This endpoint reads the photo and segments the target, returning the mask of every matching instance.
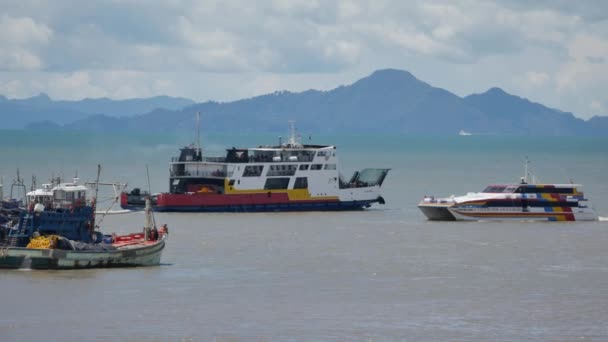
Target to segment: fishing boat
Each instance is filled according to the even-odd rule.
[[[29,207],[21,212],[18,222],[13,222],[0,226],[0,268],[24,269],[66,269],[145,266],[159,265],[162,251],[168,234],[168,229],[165,224],[159,231],[155,226],[150,203],[146,205],[146,223],[143,230],[134,233],[121,235],[114,234],[106,235],[97,230],[95,211],[97,196],[86,196],[90,189],[75,180],[69,183],[61,183],[54,186],[45,186],[41,189],[28,193],[31,201]],[[94,186],[96,195],[99,184],[98,180]]]
[[[359,210],[370,207],[374,203],[386,203],[379,192],[389,169],[370,168],[357,171],[348,180],[341,177],[337,147],[332,145],[322,145],[302,144],[296,135],[293,120],[288,138],[284,144],[279,137],[279,144],[272,146],[260,146],[252,148],[232,148],[227,150],[225,155],[220,157],[204,156],[199,144],[192,144],[181,149],[178,157],[173,158],[170,164],[169,192],[157,194],[155,210],[160,211],[193,212],[242,212],[265,211],[308,211]],[[121,206],[129,209],[128,193],[122,193]]]
[[[520,183],[490,185],[480,192],[472,192],[462,196],[453,196],[442,198],[436,198],[432,196],[425,196],[418,206],[425,216],[430,220],[455,221],[502,221],[506,220],[527,221],[598,221],[598,215],[589,204],[580,184],[546,184],[535,182],[528,183],[528,172],[526,176],[521,178]]]

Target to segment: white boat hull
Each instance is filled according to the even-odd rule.
[[[570,212],[548,212],[543,210],[543,208],[531,208],[527,210],[520,208],[465,208],[449,207],[448,209],[455,219],[461,221],[597,221],[598,217],[594,211],[588,208],[575,208]]]

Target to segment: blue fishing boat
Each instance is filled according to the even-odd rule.
[[[0,268],[63,269],[102,267],[148,266],[158,265],[168,232],[166,225],[159,230],[154,226],[150,204],[146,205],[146,224],[143,230],[135,233],[120,236],[115,234],[105,235],[97,229],[95,212],[96,204],[96,195],[99,182],[94,183],[95,195],[90,197],[86,194],[92,190],[75,180],[69,183],[49,184],[27,194],[29,204],[27,208],[20,211],[19,218],[0,225]]]

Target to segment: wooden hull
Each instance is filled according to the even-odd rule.
[[[121,247],[115,250],[107,251],[84,251],[49,249],[33,249],[13,247],[4,247],[0,246],[0,269],[75,269],[98,268],[126,267],[147,266],[155,266],[160,264],[161,254],[165,244],[165,236],[153,243],[140,244],[136,246]]]

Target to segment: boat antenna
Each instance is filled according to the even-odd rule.
[[[148,165],[146,163],[146,168],[148,187],[148,196],[146,199],[146,219],[148,222],[149,216],[151,217],[151,223],[153,223],[155,227],[156,225],[155,219],[150,208],[150,213],[148,213],[148,207],[150,204],[152,194],[150,182],[149,169]],[[149,226],[147,222],[147,226],[151,228],[150,225]]]
[[[17,192],[19,192],[19,196],[24,196],[19,198],[25,198],[25,204],[27,208],[29,204],[29,203],[27,195],[27,189],[25,184],[23,180],[20,176],[20,170],[21,169],[17,168],[17,178],[13,180],[13,185],[12,183],[11,188],[10,197],[11,199],[16,198],[17,194]],[[13,193],[15,186],[18,190],[19,191],[15,191],[15,196]]]
[[[101,166],[102,165],[98,164],[96,180],[95,187],[94,203],[93,208],[95,210],[97,200],[98,196],[99,188],[99,183],[101,170]]]
[[[529,180],[529,171],[528,169],[530,161],[529,162],[528,156],[525,156],[524,169],[524,175],[522,178],[522,184],[528,184]]]
[[[92,216],[92,222],[91,226],[93,230],[97,227],[95,220],[96,216],[96,207],[99,189],[99,182],[101,170],[101,166],[99,163],[97,169],[97,174],[95,184],[95,191],[94,196],[91,200],[91,205],[93,213]],[[101,223],[101,220],[102,222],[104,217],[103,215],[99,223]]]
[[[298,145],[296,138],[295,127],[295,122],[294,120],[290,120],[288,121],[289,125],[289,134],[288,141],[287,143],[289,147],[294,147],[297,145]]]

